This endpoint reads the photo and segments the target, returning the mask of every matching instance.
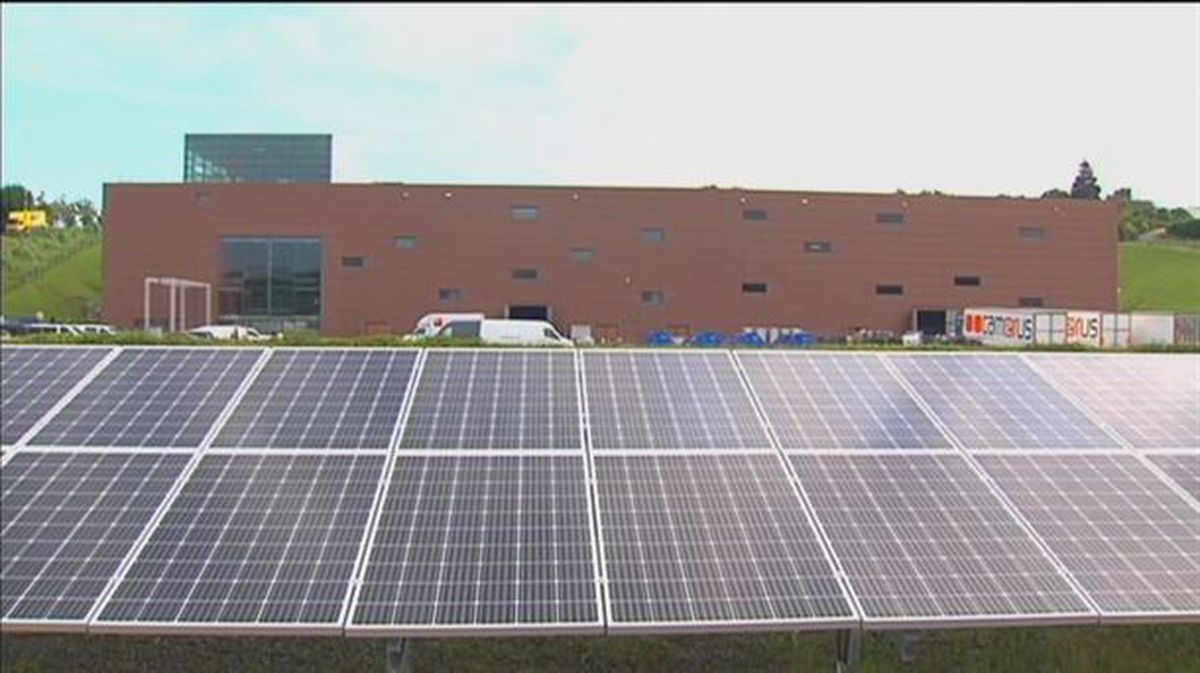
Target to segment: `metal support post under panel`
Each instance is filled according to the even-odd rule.
[[[386,673],[412,673],[412,668],[409,653],[408,641],[403,639],[388,639],[386,647]]]
[[[861,629],[851,629],[837,632],[837,652],[836,673],[857,673],[859,665],[861,650]]]

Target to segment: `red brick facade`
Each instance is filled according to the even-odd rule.
[[[303,236],[323,239],[322,330],[331,335],[409,331],[420,314],[441,311],[479,311],[502,318],[511,305],[546,305],[552,321],[566,334],[573,324],[592,325],[593,332],[641,342],[654,329],[734,331],[745,326],[799,327],[818,334],[837,335],[857,326],[901,332],[909,327],[913,310],[1016,305],[1021,297],[1040,297],[1046,306],[1104,310],[1118,309],[1118,203],[1072,200],[762,191],[735,189],[678,189],[366,184],[112,184],[105,189],[105,319],[121,327],[141,324],[143,277],[178,276],[220,285],[220,241],[222,236]],[[511,206],[537,206],[537,220],[514,219]],[[344,256],[365,256],[365,268],[343,267]],[[440,289],[462,290],[458,301],[439,300]],[[536,269],[537,280],[513,278],[516,269]],[[876,294],[880,285],[901,285],[903,294]],[[189,324],[196,324],[203,313],[195,303],[189,306]],[[978,277],[979,286],[956,285],[955,276]],[[400,237],[416,237],[414,249],[396,245]]]

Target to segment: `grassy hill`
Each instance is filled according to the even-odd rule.
[[[102,247],[98,244],[74,254],[36,280],[3,295],[3,311],[4,315],[19,316],[33,315],[40,310],[47,318],[65,322],[87,322],[97,319],[102,286],[101,268],[102,264]]]
[[[1124,285],[1122,293],[1122,308],[1129,311],[1140,310],[1172,311],[1190,313],[1200,313],[1200,247],[1192,247],[1161,244],[1126,243],[1121,245],[1121,268]]]
[[[96,320],[102,288],[102,241],[100,231],[93,229],[76,228],[72,229],[39,231],[27,236],[7,236],[3,237],[3,283],[2,310],[5,316],[32,315],[40,311],[49,319],[78,322]]]

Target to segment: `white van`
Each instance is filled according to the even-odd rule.
[[[186,331],[189,335],[201,338],[215,340],[229,340],[262,341],[269,340],[272,336],[264,335],[251,327],[236,325],[205,325]]]
[[[489,319],[451,320],[433,335],[439,337],[466,338],[477,338],[486,344],[499,345],[554,346],[573,347],[573,342],[563,336],[548,322],[531,320]]]
[[[403,340],[412,340],[437,336],[450,322],[461,321],[482,321],[486,316],[482,313],[439,313],[435,314],[427,314],[418,320],[416,327],[413,332],[404,336]]]

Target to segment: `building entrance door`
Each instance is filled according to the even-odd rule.
[[[547,306],[543,305],[509,305],[507,313],[508,319],[523,320],[534,320],[549,321],[549,310]]]
[[[931,336],[937,336],[947,334],[947,329],[946,310],[935,311],[931,310],[918,310],[916,316],[917,320],[917,329],[926,335]]]

